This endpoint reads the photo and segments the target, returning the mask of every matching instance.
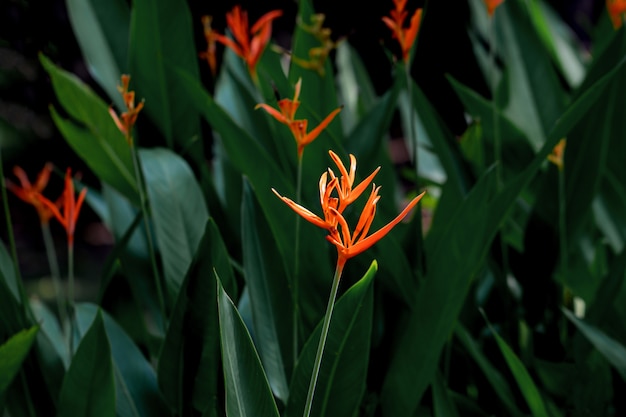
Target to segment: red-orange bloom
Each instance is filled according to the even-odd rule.
[[[404,28],[404,22],[408,14],[405,8],[407,0],[394,0],[395,9],[390,12],[390,17],[386,16],[382,18],[383,22],[393,31],[393,37],[397,39],[401,48],[404,61],[408,63],[410,51],[419,31],[421,21],[422,9],[418,7],[411,18],[409,28]]]
[[[75,225],[87,191],[87,188],[83,188],[78,197],[78,199],[75,199],[75,195],[74,186],[71,174],[71,169],[68,167],[65,177],[65,187],[61,199],[61,210],[52,202],[39,194],[39,200],[49,209],[59,222],[63,225],[66,230],[69,245],[73,245]]]
[[[53,215],[46,205],[42,204],[39,197],[47,185],[49,180],[50,174],[53,168],[52,163],[46,163],[37,178],[35,185],[31,184],[24,170],[20,166],[15,166],[13,169],[15,176],[19,179],[21,186],[19,186],[8,180],[6,182],[6,187],[11,191],[19,198],[28,203],[34,206],[38,214],[42,224],[47,223]]]
[[[324,172],[319,181],[320,198],[324,219],[318,216],[309,210],[286,197],[281,196],[275,189],[271,190],[286,203],[289,207],[306,220],[317,226],[327,230],[329,234],[325,238],[336,247],[338,252],[338,266],[342,268],[346,261],[368,249],[381,239],[411,211],[423,196],[424,192],[412,200],[396,218],[382,228],[368,236],[369,229],[374,218],[377,204],[380,198],[378,194],[380,187],[372,186],[372,191],[358,221],[356,228],[352,233],[342,213],[346,206],[357,198],[372,180],[378,169],[353,190],[351,188],[354,178],[352,166],[356,167],[356,158],[351,154],[351,171],[349,175],[340,160],[331,152],[332,157],[340,168],[343,177],[337,177]],[[332,195],[336,189],[338,197]],[[341,200],[347,195],[347,199]],[[345,186],[343,190],[341,184]]]
[[[505,1],[503,0],[483,0],[487,8],[487,12],[490,18],[491,17],[492,17],[494,13],[496,8],[502,3]]]
[[[625,18],[626,20],[626,0],[607,0],[606,3],[607,10],[613,25],[616,30],[620,28],[623,24]]]
[[[306,119],[295,120],[295,114],[300,104],[299,97],[301,89],[301,79],[299,79],[295,86],[294,99],[289,99],[285,98],[278,101],[280,111],[264,103],[260,103],[254,108],[262,108],[277,120],[289,127],[296,142],[297,146],[297,152],[298,158],[301,158],[305,147],[316,139],[319,135],[328,125],[341,110],[341,107],[334,110],[316,127],[307,133],[308,123]]]
[[[265,14],[249,29],[247,11],[242,11],[241,6],[237,5],[226,15],[227,25],[231,32],[234,40],[217,33],[215,35],[215,40],[223,44],[231,49],[246,62],[252,77],[256,79],[256,67],[263,51],[271,38],[272,21],[282,15],[282,10],[275,10]]]
[[[130,145],[132,141],[132,129],[137,119],[139,113],[142,109],[144,105],[143,99],[138,105],[135,105],[135,91],[129,91],[130,76],[125,74],[121,76],[122,85],[118,86],[118,90],[122,95],[127,111],[122,113],[119,118],[111,106],[109,109],[109,113],[120,130],[126,137]]]
[[[212,17],[207,15],[202,17],[202,22],[204,31],[204,35],[207,43],[207,50],[199,53],[200,58],[206,59],[211,71],[212,75],[215,76],[217,72],[216,45],[216,41],[219,34],[213,30],[211,25],[212,21]]]

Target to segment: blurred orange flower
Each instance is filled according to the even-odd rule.
[[[87,191],[87,188],[83,188],[76,200],[73,181],[70,168],[68,168],[65,177],[65,187],[62,195],[60,199],[61,203],[60,208],[49,200],[41,195],[38,195],[39,200],[49,209],[59,222],[63,225],[66,230],[69,245],[73,245],[74,237],[75,225]]]
[[[211,71],[212,75],[215,76],[217,72],[216,45],[217,36],[220,34],[213,30],[211,26],[212,20],[211,16],[205,15],[207,16],[202,16],[202,22],[204,31],[204,35],[207,43],[207,47],[206,51],[200,52],[199,57],[203,59],[206,59]]]
[[[139,113],[142,109],[144,105],[143,99],[136,107],[135,104],[135,91],[129,91],[130,76],[125,74],[121,76],[122,85],[118,86],[118,90],[122,95],[127,111],[122,113],[119,118],[112,107],[109,108],[109,112],[115,123],[120,130],[126,137],[129,144],[132,144],[132,129],[137,119]]]
[[[234,40],[215,32],[215,40],[223,44],[231,49],[245,61],[253,78],[256,79],[256,67],[263,51],[271,38],[272,20],[281,16],[283,12],[280,10],[271,11],[260,17],[249,31],[248,17],[246,11],[242,11],[241,7],[237,5],[226,15],[227,25],[231,32]]]
[[[407,0],[394,0],[395,9],[390,12],[390,17],[386,16],[382,18],[383,22],[393,31],[393,37],[397,39],[401,48],[404,61],[408,63],[410,51],[419,31],[421,21],[422,9],[418,7],[411,18],[409,28],[404,28],[404,21],[409,13],[405,9]]]
[[[255,108],[262,108],[281,123],[287,125],[290,129],[297,145],[297,152],[298,158],[301,158],[305,147],[316,139],[319,135],[328,125],[341,110],[343,108],[340,107],[332,111],[319,125],[309,132],[307,132],[308,124],[308,120],[305,119],[295,120],[295,114],[300,104],[299,98],[302,80],[300,78],[295,86],[294,99],[289,99],[285,98],[278,101],[279,110],[276,109],[264,103],[257,104]]]
[[[412,200],[402,211],[398,216],[382,228],[368,236],[369,230],[374,218],[377,204],[380,198],[378,194],[380,187],[372,186],[372,191],[362,211],[357,225],[352,232],[342,213],[348,203],[342,204],[342,193],[348,195],[350,204],[357,198],[372,180],[374,175],[378,172],[379,167],[367,178],[352,191],[351,187],[354,180],[354,171],[356,164],[356,158],[351,154],[351,170],[349,174],[337,156],[330,151],[332,157],[340,168],[343,177],[337,177],[324,171],[319,181],[320,200],[324,218],[318,216],[309,210],[290,199],[282,196],[275,189],[271,190],[295,212],[311,223],[328,231],[326,239],[336,247],[338,252],[338,269],[343,267],[346,261],[368,249],[381,239],[407,215],[417,204],[425,193],[423,192]],[[332,195],[337,189],[338,198]],[[344,185],[346,189],[342,190],[340,184]],[[349,187],[352,194],[346,193]]]
[[[491,17],[492,17],[495,11],[495,9],[505,0],[484,0],[484,2],[487,8],[487,12],[490,18]]]
[[[626,0],[607,0],[606,3],[607,10],[613,25],[614,29],[619,29],[623,24],[625,18],[626,20]]]
[[[13,168],[14,175],[19,179],[21,186],[19,186],[8,180],[6,182],[6,187],[19,198],[35,207],[39,216],[40,220],[42,224],[48,223],[50,219],[53,215],[46,205],[42,203],[39,197],[48,184],[49,179],[53,166],[51,163],[46,163],[37,177],[35,184],[31,184],[25,172],[21,167],[17,166]]]

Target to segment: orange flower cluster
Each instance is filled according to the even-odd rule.
[[[53,166],[51,163],[46,163],[38,176],[34,185],[30,182],[25,172],[21,167],[17,166],[13,167],[13,172],[20,182],[20,186],[8,180],[6,182],[6,187],[20,199],[34,206],[37,211],[42,224],[47,224],[53,215],[46,205],[42,203],[39,197],[48,184],[49,179]]]
[[[412,200],[396,218],[382,228],[368,236],[369,230],[374,218],[377,204],[380,198],[379,194],[380,186],[372,185],[372,190],[358,221],[356,228],[352,232],[344,217],[343,213],[347,206],[352,203],[364,192],[380,169],[378,168],[357,186],[353,188],[356,171],[356,158],[350,154],[350,171],[346,170],[340,158],[333,152],[329,151],[331,157],[339,169],[341,176],[337,177],[330,168],[322,174],[319,183],[320,202],[322,207],[323,218],[318,216],[306,208],[285,197],[281,196],[275,189],[271,190],[298,214],[311,223],[319,227],[327,230],[330,234],[325,238],[336,247],[338,252],[337,268],[342,268],[346,261],[368,249],[381,239],[415,207],[425,193],[423,192]]]
[[[301,158],[305,147],[316,139],[319,135],[328,125],[341,110],[341,107],[334,110],[316,127],[307,133],[308,124],[308,120],[304,119],[295,120],[295,114],[300,104],[299,98],[302,80],[300,78],[295,86],[294,99],[289,99],[285,98],[278,101],[280,111],[264,103],[260,103],[254,108],[262,108],[281,123],[287,125],[290,129],[293,135],[297,145],[297,154],[299,159]]]
[[[200,58],[206,59],[211,71],[212,75],[215,76],[217,72],[216,46],[216,42],[218,33],[212,29],[211,22],[212,24],[212,16],[207,15],[202,17],[202,21],[204,33],[205,38],[207,43],[207,50],[199,53]]]
[[[109,113],[120,130],[126,137],[129,144],[132,144],[132,129],[137,119],[139,113],[142,109],[144,105],[143,99],[136,107],[135,104],[135,91],[129,91],[130,76],[125,74],[121,76],[122,85],[118,86],[118,90],[122,95],[127,111],[122,113],[120,117],[119,117],[111,106],[109,109]]]
[[[404,63],[408,63],[410,51],[419,31],[421,21],[422,9],[418,8],[411,18],[409,28],[404,28],[404,22],[408,14],[408,13],[405,9],[407,0],[394,0],[395,9],[390,12],[390,17],[386,16],[382,18],[383,22],[393,31],[393,37],[397,39],[400,45],[402,52]]]
[[[254,25],[249,30],[248,16],[246,11],[243,11],[238,4],[226,15],[227,25],[234,39],[231,39],[211,29],[210,24],[210,17],[203,17],[205,34],[208,44],[207,52],[202,56],[208,60],[210,67],[215,60],[215,53],[214,42],[216,41],[221,43],[232,50],[245,61],[252,77],[256,80],[256,67],[265,48],[271,37],[272,25],[272,21],[282,15],[282,10],[275,10],[267,13],[260,17]]]
[[[505,0],[484,0],[485,5],[487,8],[487,12],[490,18],[491,17],[492,17],[495,12],[495,9]]]
[[[606,3],[607,10],[613,25],[614,29],[619,29],[623,24],[626,17],[626,0],[607,0]]]
[[[34,206],[38,213],[42,224],[47,224],[53,216],[65,227],[68,239],[68,244],[73,244],[75,225],[84,199],[87,192],[87,188],[83,188],[76,200],[73,181],[70,168],[67,169],[65,177],[65,187],[63,193],[57,202],[53,202],[46,198],[42,193],[47,185],[52,169],[52,164],[47,163],[39,174],[34,185],[31,184],[22,168],[16,166],[13,171],[20,181],[21,187],[9,181],[6,184],[8,189],[13,192],[16,196]]]

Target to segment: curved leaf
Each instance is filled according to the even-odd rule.
[[[154,370],[138,348],[119,325],[109,316],[105,312],[101,312],[104,326],[110,344],[115,382],[115,414],[122,417],[160,417],[169,415],[167,407],[163,401],[157,385],[156,374]],[[76,321],[78,333],[82,335],[86,333],[99,310],[98,306],[88,303],[80,303],[75,306]]]
[[[317,382],[317,386],[313,401],[312,415],[317,416],[349,417],[356,414],[365,390],[365,383],[369,361],[373,308],[373,280],[378,268],[375,260],[362,279],[353,285],[336,303],[330,325],[328,336]],[[302,415],[304,408],[322,327],[321,321],[305,345],[299,358],[290,385],[290,396],[286,412],[287,416],[294,417]]]
[[[188,408],[192,406],[201,411],[215,411],[219,406],[219,389],[221,380],[219,350],[219,325],[218,320],[216,284],[214,277],[214,270],[222,277],[231,294],[234,294],[235,279],[229,262],[228,253],[214,221],[210,218],[191,267],[183,283],[171,316],[167,332],[159,358],[158,378],[160,388],[171,407],[177,411],[179,415],[188,415]]]
[[[258,355],[255,349],[250,336],[234,304],[224,290],[218,276],[218,302],[222,355],[224,370],[226,398],[226,416],[231,417],[251,417],[256,416],[273,417],[280,417],[265,374]]]
[[[173,152],[164,148],[154,148],[140,150],[141,163],[147,187],[156,238],[160,251],[164,269],[168,296],[174,301],[200,242],[205,225],[208,219],[208,212],[202,192],[192,171],[185,160]]]
[[[110,346],[103,323],[102,313],[98,311],[91,325],[79,344],[63,381],[59,398],[59,403],[57,416],[62,417],[90,416],[97,417],[115,417],[115,389]]]
[[[39,328],[38,326],[33,326],[16,333],[0,346],[0,395],[4,392],[20,369],[23,361],[26,357],[37,335]]]

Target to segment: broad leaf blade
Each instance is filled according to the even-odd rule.
[[[18,372],[32,345],[37,335],[39,328],[38,326],[32,326],[13,335],[5,342],[0,347],[0,395],[2,395]]]
[[[222,277],[231,294],[234,294],[235,281],[229,261],[229,257],[215,222],[210,217],[195,257],[183,284],[171,316],[170,322],[159,359],[158,377],[161,390],[171,407],[181,415],[185,415],[193,405],[197,411],[215,412],[219,405],[219,389],[221,382],[221,363],[219,357],[219,332],[216,285],[214,274],[214,270]]]
[[[101,312],[107,337],[110,344],[115,382],[115,414],[125,417],[155,417],[168,416],[169,412],[158,389],[155,371],[138,348],[119,325],[109,316],[105,312]],[[90,326],[99,310],[98,306],[87,303],[80,303],[75,306],[77,329],[80,335],[85,334]]]
[[[147,186],[156,237],[162,257],[168,296],[173,301],[176,297],[202,237],[203,228],[208,218],[208,213],[202,192],[190,167],[180,156],[164,148],[155,148],[147,150],[142,150],[140,154],[143,171]]]
[[[115,413],[115,388],[110,347],[103,321],[102,314],[99,310],[94,320],[79,344],[63,381],[59,398],[58,416],[65,417],[76,416],[113,417]]]
[[[218,279],[218,302],[220,329],[224,370],[226,397],[226,413],[228,417],[250,417],[257,416],[278,417],[279,415],[264,371],[247,329],[231,299],[227,295]]]
[[[244,182],[244,195],[242,209],[242,237],[244,274],[250,297],[256,345],[270,384],[276,397],[285,403],[289,395],[286,371],[293,367],[291,358],[293,357],[291,342],[293,337],[293,307],[290,302],[292,297],[288,290],[289,286],[282,264],[272,261],[279,256],[271,238],[267,239],[271,233],[248,181]]]

